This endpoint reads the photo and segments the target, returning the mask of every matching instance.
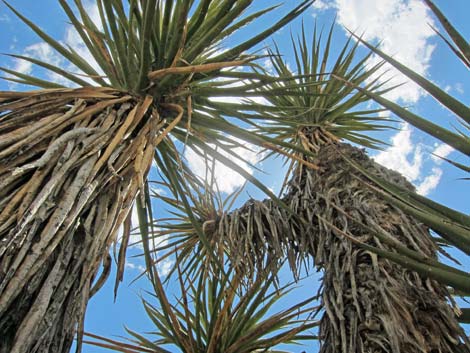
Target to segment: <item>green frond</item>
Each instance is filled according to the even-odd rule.
[[[379,91],[380,85],[374,77],[381,65],[366,69],[366,63],[370,55],[357,59],[357,44],[351,45],[351,37],[340,50],[336,59],[331,58],[331,48],[333,37],[333,24],[326,36],[326,40],[322,40],[322,35],[314,28],[312,42],[308,43],[304,27],[299,38],[292,38],[292,44],[295,61],[295,69],[291,68],[283,59],[279,49],[269,50],[269,58],[276,81],[267,82],[258,89],[266,100],[265,109],[271,113],[263,117],[270,122],[256,127],[257,132],[268,135],[281,142],[300,146],[304,151],[309,149],[302,141],[301,133],[313,129],[322,129],[338,139],[345,139],[372,148],[379,148],[383,143],[363,133],[389,128],[380,115],[380,111],[364,108],[369,98],[362,92],[354,93],[354,89],[337,80],[336,76],[344,76],[357,85],[364,85],[379,95],[385,93]],[[244,110],[249,111],[252,106],[254,111],[264,109],[254,104],[247,104]],[[286,153],[293,153],[293,149],[285,148]],[[265,72],[260,68],[256,72]]]
[[[234,1],[201,1],[197,7],[194,1],[178,0],[174,2],[151,0],[147,1],[135,0],[125,4],[121,1],[97,1],[100,23],[93,23],[82,0],[75,1],[75,9],[65,0],[58,0],[72,25],[95,60],[99,68],[94,68],[71,48],[54,39],[10,5],[6,3],[9,8],[30,28],[42,39],[74,66],[76,73],[68,73],[65,77],[74,83],[83,86],[92,84],[80,78],[80,74],[87,75],[94,84],[101,86],[107,86],[139,94],[151,91],[162,96],[178,90],[192,80],[191,75],[168,75],[155,82],[151,81],[148,76],[151,72],[169,68],[191,66],[204,64],[236,61],[243,57],[243,53],[251,49],[277,30],[301,14],[313,1],[306,0],[269,28],[254,35],[246,41],[213,57],[209,55],[221,42],[260,17],[276,9],[279,5],[271,6],[240,19],[243,12],[249,8],[254,0]],[[47,70],[57,73],[63,72],[63,69],[32,58],[23,58]],[[23,77],[25,84],[36,86],[38,82]],[[203,76],[207,79],[217,77],[220,70]],[[14,76],[19,76],[20,72],[8,72]]]
[[[425,2],[435,15],[451,39],[451,42],[445,38],[443,34],[434,29],[439,36],[444,39],[446,43],[458,58],[460,58],[465,65],[470,68],[470,46],[467,41],[458,31],[446,17],[439,9],[431,0],[425,0]]]
[[[130,238],[130,209],[136,207],[148,275],[155,285],[158,279],[154,267],[152,240],[157,230],[153,222],[154,212],[147,178],[153,162],[167,181],[175,199],[183,208],[195,237],[216,270],[225,275],[223,264],[214,252],[198,213],[199,205],[192,196],[188,180],[196,178],[185,165],[181,155],[185,148],[192,148],[230,166],[275,199],[271,192],[236,163],[232,149],[240,138],[264,148],[276,149],[268,139],[230,124],[228,119],[244,117],[245,112],[231,108],[232,117],[217,113],[214,99],[226,94],[231,101],[260,95],[256,81],[269,82],[265,74],[250,72],[254,84],[235,87],[235,80],[243,81],[241,72],[264,56],[248,53],[275,31],[299,16],[313,1],[305,0],[274,23],[245,37],[245,41],[219,52],[223,41],[277,7],[270,5],[254,13],[247,12],[254,0],[206,0],[198,1],[128,0],[96,1],[100,23],[93,22],[83,0],[59,0],[59,4],[94,60],[85,59],[73,48],[55,39],[12,7],[7,5],[23,22],[67,62],[67,67],[58,67],[39,59],[16,55],[15,59],[26,60],[38,69],[61,76],[79,88],[71,89],[42,78],[3,68],[10,81],[43,88],[34,92],[0,92],[0,174],[6,177],[2,181],[0,208],[0,233],[8,245],[14,238],[30,237],[2,260],[9,264],[6,279],[0,285],[9,291],[3,297],[0,311],[9,310],[18,295],[24,293],[33,310],[46,310],[49,306],[75,312],[66,324],[78,330],[77,351],[81,350],[84,314],[89,296],[88,289],[102,262],[108,264],[109,247],[120,235],[122,240],[117,256],[116,292],[125,268],[126,248]],[[84,269],[73,273],[73,292],[62,291],[46,303],[34,300],[44,282],[36,282],[34,291],[28,291],[29,280],[40,270],[49,271],[56,262],[46,262],[51,254],[58,254],[57,263],[75,261],[69,266],[61,266],[62,276],[66,268]],[[41,314],[33,317],[19,317],[18,326],[27,320],[14,345],[18,351],[27,351],[37,337],[27,329],[31,323],[38,331]],[[94,235],[92,240],[69,246],[76,233]],[[109,273],[107,264],[90,292],[95,293]],[[45,201],[52,195],[66,195],[52,205]],[[43,255],[30,250],[32,246],[48,249]],[[66,340],[75,333],[70,330],[65,334]],[[51,340],[56,339],[55,331],[49,331]],[[44,215],[32,222],[38,211]],[[224,75],[232,77],[221,84]],[[30,241],[37,236],[41,244]],[[71,297],[67,308],[62,304]]]
[[[454,114],[455,122],[450,122],[454,127],[455,132],[442,127],[440,123],[438,124],[432,122],[426,117],[420,116],[383,97],[365,88],[358,87],[358,85],[338,75],[340,80],[366,95],[394,113],[399,117],[405,121],[447,144],[464,154],[470,156],[470,137],[469,139],[470,108],[463,102],[452,96],[436,84],[410,69],[398,61],[356,35],[352,34],[357,40],[383,59],[387,63],[391,65],[400,72],[418,85],[432,96],[437,102],[441,104]],[[470,45],[434,3],[432,0],[425,0],[426,5],[430,8],[445,31],[448,37],[434,28],[433,29],[447,45],[456,57],[462,61],[465,66],[470,67]],[[450,161],[451,164],[467,172],[469,167],[456,162]],[[461,125],[463,126],[464,132],[454,126]]]
[[[311,4],[310,0],[303,1],[295,8],[270,27],[254,35],[234,48],[230,48],[214,57],[210,55],[224,39],[277,7],[271,6],[240,19],[241,14],[249,8],[253,1],[203,1],[198,4],[192,1],[130,1],[128,6],[119,1],[96,1],[101,23],[94,23],[88,14],[83,1],[77,0],[74,8],[65,0],[59,0],[61,7],[98,65],[95,69],[71,48],[54,39],[8,4],[13,12],[42,39],[74,66],[74,73],[39,60],[22,56],[16,58],[26,60],[39,67],[61,75],[75,85],[84,86],[90,85],[107,86],[139,96],[149,95],[153,97],[153,104],[163,121],[156,144],[155,161],[170,182],[179,199],[187,205],[191,221],[195,223],[203,245],[209,245],[190,210],[190,203],[186,199],[185,179],[181,176],[180,146],[166,139],[171,138],[220,160],[243,175],[269,195],[275,197],[266,187],[217,150],[234,154],[225,143],[226,137],[247,139],[259,146],[265,147],[266,139],[227,123],[223,111],[216,113],[217,105],[211,98],[221,96],[242,99],[246,97],[261,95],[256,90],[267,80],[272,80],[265,74],[250,73],[250,78],[262,82],[232,87],[233,82],[219,82],[217,78],[232,75],[236,79],[242,77],[243,73],[236,70],[252,65],[257,56],[248,56],[244,53],[260,43],[272,33],[301,14]],[[152,233],[152,205],[148,195],[142,195],[136,205],[141,225],[140,232],[145,241]],[[50,82],[4,68],[4,71],[12,76],[12,80],[45,88],[60,88],[61,84]],[[230,110],[235,116],[243,114],[238,110]],[[120,268],[123,263],[121,253]],[[147,264],[151,260],[147,255]],[[143,188],[148,191],[148,184]]]
[[[178,267],[179,288],[180,292],[174,301],[167,296],[157,275],[154,280],[155,293],[151,293],[157,300],[157,306],[146,299],[142,299],[145,310],[155,327],[151,335],[144,336],[128,329],[127,331],[132,337],[128,343],[121,342],[92,334],[85,334],[94,340],[84,342],[120,352],[168,352],[167,347],[176,347],[180,352],[203,353],[217,352],[236,353],[248,353],[257,351],[280,352],[275,347],[281,344],[294,343],[299,344],[306,340],[318,339],[311,331],[319,324],[310,316],[319,309],[311,305],[317,298],[313,297],[277,312],[273,312],[278,301],[292,290],[292,285],[287,285],[279,289],[274,289],[274,275],[259,273],[257,278],[251,283],[243,285],[237,273],[227,268],[227,275],[215,270],[210,276],[203,271],[193,279],[183,276],[183,271]]]

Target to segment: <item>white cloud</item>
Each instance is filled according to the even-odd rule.
[[[6,14],[0,14],[0,22],[4,22],[7,23],[11,22],[11,21],[10,17]]]
[[[167,276],[170,272],[175,263],[174,260],[170,259],[166,259],[158,264],[157,267],[158,274],[163,277]],[[146,271],[146,267],[141,264],[129,261],[129,259],[127,259],[125,264],[125,268],[132,270],[135,270],[141,273]]]
[[[346,28],[358,34],[363,34],[363,38],[369,42],[381,41],[381,50],[390,55],[411,69],[421,74],[426,74],[434,47],[428,40],[435,34],[428,25],[434,23],[424,3],[419,0],[335,0],[330,3],[337,10],[339,23]],[[400,100],[406,103],[416,102],[424,93],[416,84],[409,82],[406,77],[388,66],[388,71],[383,80],[391,78],[390,85],[396,85],[404,82],[408,82],[400,88],[387,93],[387,98],[395,101]],[[380,63],[380,58],[372,57],[371,64]]]
[[[255,96],[246,98],[241,96],[219,96],[217,97],[210,97],[209,100],[215,102],[227,103],[240,104],[248,100],[254,102],[258,104],[271,105],[264,97],[259,97]],[[229,82],[225,86],[226,88],[235,87],[240,87],[244,85],[251,84],[252,82],[245,80],[238,80],[231,83],[232,79],[218,79],[217,81],[223,82],[225,81]]]
[[[166,259],[158,264],[157,267],[158,272],[160,276],[166,276],[169,274],[173,267],[175,263],[175,261],[171,259]]]
[[[159,187],[155,187],[150,185],[150,193],[152,196],[156,195],[154,196],[166,195],[167,193],[165,189]],[[156,163],[153,160],[152,163],[152,167],[157,167]]]
[[[41,60],[51,64],[56,65],[61,62],[61,58],[47,43],[43,42],[39,42],[26,47],[24,50],[25,57],[26,56]],[[32,63],[27,61],[18,59],[15,62],[14,70],[24,74],[31,74],[33,67]]]
[[[28,46],[23,50],[23,55],[29,57],[40,60],[48,64],[60,67],[65,67],[65,62],[64,58],[55,51],[50,45],[45,42],[39,42]],[[34,67],[32,63],[28,61],[20,59],[15,59],[12,69],[22,74],[31,75],[33,72]],[[56,74],[52,72],[48,71],[46,75],[48,79],[54,82],[63,84],[70,83],[60,75]]]
[[[66,27],[63,43],[70,47],[100,75],[104,75],[103,71],[84,43],[77,31],[72,25]],[[96,3],[89,1],[84,6],[89,17],[99,30],[103,30],[103,25],[101,21],[98,7]],[[83,74],[83,72],[69,62],[63,67],[68,71],[79,74]],[[94,85],[94,81],[90,78],[82,75],[81,79],[90,83]],[[59,83],[70,86],[74,84],[69,81]]]
[[[10,51],[14,52],[15,50],[16,52],[16,47],[18,43],[18,38],[15,36],[14,35],[11,39],[11,43],[9,47]]]
[[[462,95],[466,92],[464,92],[464,87],[462,83],[459,82],[454,85],[454,90],[458,93]]]
[[[32,63],[23,60],[17,59],[12,69],[17,72],[27,75],[31,74],[33,67]],[[9,77],[13,77],[14,76],[6,75]]]
[[[245,182],[245,178],[225,165],[216,161],[214,170],[216,183],[218,188],[221,192],[231,193],[237,188],[242,186]],[[255,164],[260,161],[262,155],[256,146],[244,143],[245,148],[241,147],[236,147],[231,150],[241,159],[235,158],[227,152],[219,150],[220,153],[231,160],[252,175],[253,171],[249,164]],[[195,173],[197,175],[203,179],[205,179],[207,169],[205,159],[189,148],[185,152],[185,157],[188,161],[190,167]],[[211,162],[207,165],[211,166]]]
[[[263,68],[269,73],[272,74],[274,74],[274,67],[272,61],[272,59],[268,57],[269,58],[264,59],[262,63]],[[267,56],[267,51],[266,54]]]
[[[408,124],[404,124],[401,131],[392,137],[390,147],[374,156],[375,161],[388,168],[395,170],[399,172],[415,185],[417,193],[423,195],[427,195],[437,187],[443,174],[442,169],[438,167],[443,161],[433,154],[445,157],[449,155],[455,149],[445,144],[436,144],[432,154],[423,153],[422,145],[413,143],[412,136],[412,129]]]
[[[440,144],[438,144],[433,152],[432,158],[435,162],[436,164],[440,164],[444,161],[438,157],[447,158],[449,154],[456,150],[452,147],[444,143]]]
[[[431,174],[425,177],[423,181],[418,185],[416,189],[417,193],[423,195],[427,195],[436,188],[439,183],[442,176],[443,172],[440,168],[434,167],[432,170]]]
[[[392,137],[392,146],[391,146],[374,157],[377,162],[387,167],[398,171],[411,181],[415,181],[419,178],[423,161],[422,149],[418,146],[413,145],[411,138],[411,130],[408,124],[404,124],[402,130]]]
[[[82,59],[83,59],[96,70],[99,74],[103,74],[102,70],[101,70],[96,61],[84,43],[80,36],[76,30],[73,26],[69,25],[66,29],[65,33],[64,42],[75,50]],[[97,4],[89,2],[84,6],[88,15],[99,30],[103,30],[103,25],[100,18],[99,11]],[[77,69],[70,65],[70,69],[76,71]],[[91,80],[88,81],[92,82]]]
[[[329,3],[328,0],[318,0],[313,3],[313,5],[314,9],[321,10],[326,10],[332,8],[333,6],[330,1]]]
[[[458,82],[453,85],[453,86],[449,84],[444,86],[444,91],[449,94],[453,94],[455,92],[459,94],[459,95],[463,95],[465,93],[463,84],[459,82]],[[445,106],[440,103],[440,104],[443,108]]]
[[[80,74],[80,70],[70,63],[45,42],[39,42],[24,48],[22,54],[42,61],[47,63],[64,69],[64,70]],[[94,68],[100,74],[104,74],[91,54],[77,32],[72,25],[68,25],[65,30],[64,39],[60,42],[72,48],[76,51],[78,55]],[[103,28],[96,3],[89,2],[85,4],[85,9],[87,13],[99,29]],[[24,74],[31,74],[33,71],[33,65],[29,62],[19,59],[15,59],[12,69]],[[47,79],[53,82],[61,84],[65,86],[74,86],[74,84],[63,77],[50,71],[47,71]],[[93,82],[92,80],[86,77],[82,77],[83,80]]]
[[[144,272],[146,270],[144,266],[142,265],[127,261],[126,262],[125,267],[134,270],[138,270],[140,272]]]

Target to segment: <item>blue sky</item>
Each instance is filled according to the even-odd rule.
[[[364,35],[364,38],[372,42],[382,42],[382,49],[415,70],[429,78],[466,104],[470,104],[470,76],[465,68],[449,51],[428,25],[435,22],[420,0],[320,0],[304,14],[303,21],[308,30],[317,21],[318,26],[329,26],[336,15],[337,20],[336,37],[338,48],[346,40],[344,27]],[[402,173],[415,184],[419,192],[447,205],[468,214],[470,210],[468,202],[468,182],[458,179],[464,176],[454,168],[432,157],[433,152],[468,165],[468,159],[428,136],[406,125],[402,125],[402,131],[377,134],[392,145],[383,152],[370,152],[379,162]],[[140,271],[144,263],[138,258],[129,258],[125,279],[115,303],[112,295],[113,273],[103,289],[91,300],[87,315],[86,330],[103,335],[125,335],[123,324],[137,331],[151,330],[151,324],[144,314],[139,297],[148,286],[143,279],[130,284]],[[53,63],[65,65],[57,54],[14,17],[4,4],[0,4],[0,52],[30,55]],[[65,41],[87,55],[68,25],[56,0],[10,0],[11,4],[57,39]],[[452,128],[455,121],[451,114],[412,84],[406,84],[390,94],[389,98],[406,105],[419,114],[437,123]],[[467,19],[470,8],[469,0],[436,0],[435,2],[458,28],[466,38],[470,38],[470,24]],[[273,190],[278,190],[282,181],[278,178],[281,161],[273,160],[264,161],[260,166],[265,173],[256,172],[245,166]],[[291,59],[290,33],[296,33],[300,27],[300,19],[273,36],[287,60]],[[219,165],[215,174],[219,176],[219,185],[223,191],[230,192],[244,183],[242,178]],[[16,69],[27,73],[42,74],[28,65],[5,56],[0,56],[0,66]],[[254,26],[264,28],[287,9],[293,7],[298,1],[286,0],[281,9],[259,21]],[[318,276],[307,279],[296,295],[305,295],[317,286]],[[239,154],[250,163],[257,163],[261,157],[255,153],[240,149]],[[262,194],[252,186],[242,193],[240,202],[250,197],[263,198]],[[0,90],[22,90],[26,88],[0,80]],[[187,156],[194,169],[202,173],[201,162],[188,152]],[[394,83],[404,82],[404,78],[391,69],[390,74]],[[467,272],[470,264],[468,258],[460,257]],[[92,347],[85,347],[84,352],[101,352],[102,350]],[[129,250],[130,256],[140,253],[140,248],[134,247]],[[271,5],[269,1],[258,1],[255,7]],[[305,350],[310,352],[315,350],[306,348],[292,348],[294,352]],[[91,1],[88,7],[93,14],[93,5]],[[273,40],[266,40],[265,45],[270,46]],[[234,43],[222,43],[228,46]]]

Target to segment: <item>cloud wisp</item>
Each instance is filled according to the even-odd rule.
[[[63,57],[48,44],[43,41],[27,46],[23,50],[22,55],[36,59],[52,65],[60,67],[67,71],[80,74],[83,73]],[[65,27],[63,38],[59,42],[63,45],[70,47],[82,58],[92,66],[99,74],[103,73],[96,61],[91,54],[78,33],[74,27],[70,24]],[[20,59],[14,59],[11,69],[20,73],[29,75],[33,73],[34,65],[27,61]],[[91,19],[99,29],[103,29],[99,14],[98,6],[92,2],[86,2],[85,7],[87,13]],[[50,71],[45,71],[44,74],[49,81],[63,85],[67,87],[72,87],[77,86],[73,83],[62,76]],[[93,84],[92,80],[83,75],[82,79]],[[11,83],[10,86],[15,87],[17,83]]]
[[[439,157],[446,157],[455,150],[446,144],[435,144],[434,149],[431,153],[426,152],[423,145],[413,143],[412,139],[413,129],[407,124],[403,124],[402,129],[391,138],[391,146],[373,157],[377,162],[386,167],[395,170],[399,172],[415,185],[417,193],[424,195],[429,195],[438,185],[443,174],[443,170],[440,166],[443,160]]]
[[[320,1],[315,7],[318,12],[328,9],[333,9],[337,11],[337,22],[345,28],[359,35],[365,40],[372,43],[380,42],[380,49],[393,57],[411,69],[423,75],[427,74],[434,47],[430,40],[435,34],[428,24],[432,24],[433,20],[425,4],[419,0],[335,0],[331,1]],[[388,86],[403,84],[400,88],[387,93],[386,97],[394,101],[400,101],[404,103],[416,103],[424,94],[423,90],[417,85],[411,82],[403,75],[386,64],[379,74],[383,74],[380,79],[383,83],[388,80]],[[370,61],[370,65],[375,65],[382,60],[374,55]]]
[[[240,187],[244,185],[246,181],[244,177],[233,170],[229,167],[218,161],[216,161],[213,169],[214,177],[218,191],[230,194]],[[235,147],[230,150],[239,158],[235,158],[227,152],[223,151],[218,152],[231,160],[247,172],[252,175],[254,171],[251,165],[255,165],[263,158],[263,154],[257,146],[244,143],[244,147]],[[211,162],[205,163],[207,162],[202,156],[192,149],[187,148],[185,152],[185,157],[188,162],[189,166],[197,176],[204,180],[210,176],[207,175],[208,170],[207,165],[212,166]]]

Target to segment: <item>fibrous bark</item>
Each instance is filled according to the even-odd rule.
[[[331,141],[318,147],[317,158],[309,161],[319,166],[318,171],[301,165],[294,172],[282,201],[292,210],[293,214],[272,200],[258,201],[251,200],[242,207],[221,217],[212,236],[227,247],[234,263],[238,265],[241,271],[253,271],[258,267],[262,267],[266,258],[288,259],[295,272],[299,262],[312,257],[317,268],[323,270],[324,274],[321,291],[322,302],[325,310],[320,325],[321,353],[386,352],[400,353],[470,352],[468,340],[457,321],[447,288],[436,281],[421,276],[373,253],[357,245],[357,241],[385,250],[394,251],[392,247],[376,237],[377,232],[387,233],[402,244],[430,258],[436,258],[438,249],[431,237],[428,229],[396,207],[386,202],[372,189],[367,187],[365,177],[343,160],[346,156],[371,172],[393,182],[413,188],[402,176],[377,164],[367,157],[364,151],[349,145]]]
[[[97,288],[92,286],[100,265],[104,261],[104,277],[109,269],[109,247],[115,239],[119,227],[127,216],[149,170],[155,146],[157,132],[161,127],[158,113],[151,106],[152,98],[138,99],[111,89],[98,88],[47,90],[35,92],[0,92],[0,353],[69,352],[74,335],[83,331],[83,319],[88,299]]]

